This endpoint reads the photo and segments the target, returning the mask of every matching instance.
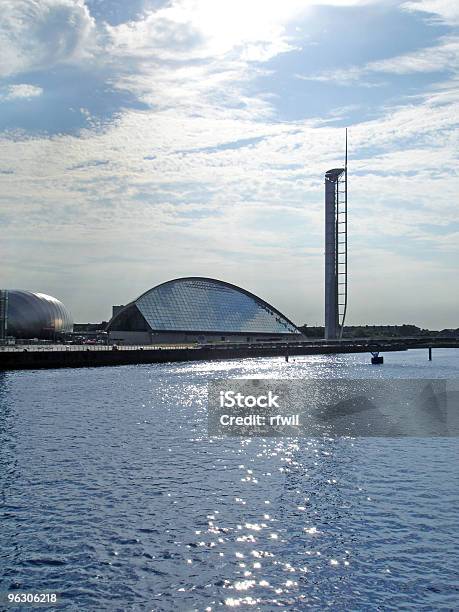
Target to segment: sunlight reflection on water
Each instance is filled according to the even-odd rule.
[[[207,437],[207,381],[215,378],[438,377],[459,376],[458,358],[454,352],[438,352],[434,363],[416,352],[388,355],[382,368],[371,366],[367,355],[318,356],[289,360],[267,359],[0,374],[0,490],[2,505],[2,555],[0,559],[0,589],[54,590],[62,594],[62,610],[213,610],[220,607],[359,610],[378,609],[454,609],[458,601],[457,578],[458,551],[457,524],[458,490],[457,473],[458,441],[454,439],[220,439]]]

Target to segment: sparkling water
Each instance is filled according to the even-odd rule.
[[[207,382],[217,378],[459,378],[459,350],[437,349],[429,363],[427,350],[385,354],[384,366],[371,366],[369,354],[291,357],[289,363],[279,358],[0,373],[0,592],[51,592],[60,594],[59,610],[208,610],[232,608],[262,610],[459,610],[459,547],[458,524],[459,494],[459,440],[455,438],[297,438],[208,438],[206,409]]]

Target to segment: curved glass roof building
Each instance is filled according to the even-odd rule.
[[[148,335],[150,342],[166,340],[173,341],[202,341],[211,337],[221,340],[234,339],[243,335],[250,339],[253,335],[274,338],[301,334],[289,319],[268,303],[251,293],[237,286],[215,279],[200,277],[186,277],[172,280],[154,287],[117,312],[110,321],[107,328],[113,339],[146,342]]]
[[[56,336],[73,330],[73,318],[63,303],[51,296],[41,293],[36,293],[20,290],[7,290],[7,319],[6,326],[7,334],[16,338],[29,339],[35,338],[42,339],[54,339]]]

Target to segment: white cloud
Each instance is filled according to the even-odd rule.
[[[342,7],[384,2],[383,0],[262,0],[176,0],[169,5],[148,13],[141,19],[116,26],[106,26],[106,51],[112,63],[116,65],[116,76],[113,80],[117,87],[133,92],[146,102],[159,109],[172,108],[188,109],[188,113],[245,119],[250,116],[264,119],[272,113],[272,106],[268,98],[248,96],[244,91],[247,81],[265,74],[262,63],[278,55],[299,47],[298,31],[290,27],[296,20],[304,20],[316,6],[322,5]]]
[[[437,45],[419,50],[415,52],[402,55],[388,59],[369,63],[363,70],[366,72],[383,72],[393,74],[408,74],[418,72],[430,72],[446,70],[459,70],[459,39],[456,37],[444,37]]]
[[[363,87],[377,87],[385,84],[378,81],[367,81],[366,77],[379,74],[396,75],[404,75],[418,73],[440,72],[445,71],[455,73],[459,72],[459,38],[451,35],[440,39],[437,45],[420,49],[414,52],[405,54],[382,60],[370,62],[362,66],[354,66],[334,71],[328,71],[322,74],[313,74],[309,75],[297,74],[296,77],[302,80],[307,80],[323,82],[331,82],[342,85],[353,86],[357,84]]]
[[[175,108],[188,113],[225,118],[267,118],[273,111],[270,99],[262,96],[248,96],[245,91],[246,82],[264,73],[260,63],[296,47],[296,40],[286,33],[290,23],[320,4],[343,7],[372,3],[382,0],[286,0],[281,3],[277,0],[176,0],[156,10],[146,10],[140,19],[115,26],[100,22],[96,24],[83,0],[4,0],[3,13],[0,29],[0,54],[4,58],[2,76],[40,69],[48,69],[57,64],[71,62],[103,68],[104,75],[115,88],[128,90],[143,101],[159,109]]]
[[[412,0],[403,4],[402,7],[410,11],[416,11],[428,13],[434,16],[437,20],[442,21],[450,25],[459,25],[459,4],[457,0]]]
[[[3,94],[0,90],[0,100],[9,101],[17,99],[28,99],[40,96],[43,94],[43,89],[40,87],[28,84],[17,84],[6,87]]]
[[[85,131],[78,137],[70,136],[0,139],[0,167],[15,171],[2,177],[5,221],[12,246],[7,249],[6,283],[15,284],[18,273],[24,286],[36,279],[70,303],[78,318],[93,320],[108,316],[96,303],[108,308],[107,297],[121,303],[160,281],[175,276],[198,274],[222,277],[261,294],[299,322],[320,320],[321,304],[323,217],[323,171],[339,162],[343,131],[310,122],[282,123],[189,116],[177,113],[128,111],[105,131]],[[357,322],[365,321],[365,292],[367,268],[371,267],[371,278],[384,277],[378,290],[394,291],[394,281],[405,273],[437,288],[452,287],[457,212],[455,205],[457,144],[452,126],[459,115],[459,98],[442,100],[438,92],[414,106],[389,110],[384,118],[351,127],[350,180],[353,288],[351,317]],[[63,286],[76,288],[73,294],[61,295],[54,262],[57,256],[67,278]],[[413,245],[419,243],[429,262],[417,262]],[[382,244],[385,239],[404,246],[406,253]],[[454,293],[448,290],[445,301],[452,314]],[[423,322],[430,320],[412,309],[409,316]],[[37,245],[37,236],[47,235],[48,247]],[[399,299],[399,313],[408,307],[408,300]],[[384,319],[385,309],[379,305],[374,316]],[[90,305],[81,297],[89,294],[96,296]],[[304,286],[298,286],[297,277],[304,278]],[[371,145],[380,151],[368,155]],[[389,316],[398,317],[395,306]],[[232,142],[235,147],[218,149]],[[24,267],[22,259],[34,262]],[[429,318],[435,326],[435,313]]]
[[[142,97],[152,108],[145,111],[124,110],[105,129],[86,129],[76,136],[31,137],[23,134],[9,134],[0,139],[2,222],[8,227],[9,245],[5,259],[5,282],[57,294],[70,304],[80,320],[103,318],[110,300],[123,302],[168,277],[197,273],[223,277],[264,296],[299,321],[321,320],[322,300],[323,172],[341,162],[343,132],[320,121],[275,122],[268,97],[246,95],[245,84],[264,69],[260,62],[298,43],[287,36],[288,24],[315,2],[207,1],[180,0],[139,20],[114,27],[99,25],[99,41],[105,45],[99,62],[111,65],[112,82]],[[454,299],[451,266],[438,259],[457,247],[456,219],[458,95],[447,82],[425,96],[406,100],[403,105],[384,109],[379,120],[361,122],[350,129],[353,275],[362,299],[353,316],[365,320],[366,266],[374,279],[394,272],[434,284],[449,303]],[[15,25],[18,59],[12,56],[11,71],[52,65],[57,61],[80,61],[95,42],[94,24],[81,1],[48,0],[25,2],[15,0],[10,7],[33,7],[31,15],[44,28],[40,35],[31,25],[31,47],[27,47],[24,22]],[[365,71],[404,74],[454,64],[458,46],[450,36],[433,49],[369,64]],[[69,24],[58,10],[54,18],[62,27],[62,44],[49,19],[58,5],[72,19]],[[422,244],[432,261],[427,266],[416,260],[413,244]],[[380,246],[384,239],[410,251],[408,255],[390,245]],[[373,311],[384,320],[384,298]],[[350,6],[358,2],[334,0],[333,5]],[[356,66],[352,78],[362,78],[361,68]],[[383,279],[378,290],[394,288]],[[406,292],[406,313],[413,295]],[[50,33],[50,47],[44,32]]]
[[[318,5],[324,5],[345,7],[373,3],[380,0],[282,0],[217,0],[176,0],[168,6],[149,13],[143,19],[107,28],[112,40],[111,52],[148,56],[155,55],[163,59],[178,58],[219,58],[237,49],[244,60],[264,61],[277,54],[292,48],[292,42],[286,35],[286,26],[301,15],[307,14],[310,9]]]
[[[115,74],[113,81],[117,87],[133,92],[144,101],[159,109],[174,108],[204,115],[212,114],[237,116],[241,118],[249,114],[263,116],[270,113],[271,105],[261,98],[248,98],[242,89],[248,78],[253,79],[257,73],[254,63],[265,61],[278,54],[292,49],[294,43],[287,37],[286,26],[297,14],[307,9],[309,4],[298,0],[288,0],[282,3],[257,0],[246,2],[239,0],[177,0],[170,5],[146,14],[142,19],[114,26],[106,26],[106,52]]]
[[[0,54],[2,58],[0,77],[33,70],[46,69],[63,62],[78,62],[86,64],[90,57],[99,64],[112,65],[119,61],[189,60],[221,58],[235,53],[231,59],[239,58],[245,61],[264,61],[291,48],[294,43],[286,34],[286,26],[300,15],[318,5],[345,7],[382,2],[383,0],[265,0],[175,0],[156,10],[146,10],[141,19],[114,26],[102,22],[96,23],[83,0],[2,0],[0,27]]]
[[[2,59],[0,70],[0,77],[38,69],[49,68],[61,62],[80,61],[88,55],[94,44],[95,25],[83,0],[2,0],[1,7],[0,34],[0,55]]]

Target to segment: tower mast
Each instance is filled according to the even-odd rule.
[[[347,280],[348,259],[347,254],[347,173],[348,153],[347,130],[346,128],[345,149],[345,163],[343,168],[335,168],[326,172],[325,177],[325,338],[330,340],[342,338],[347,306],[348,285]]]

